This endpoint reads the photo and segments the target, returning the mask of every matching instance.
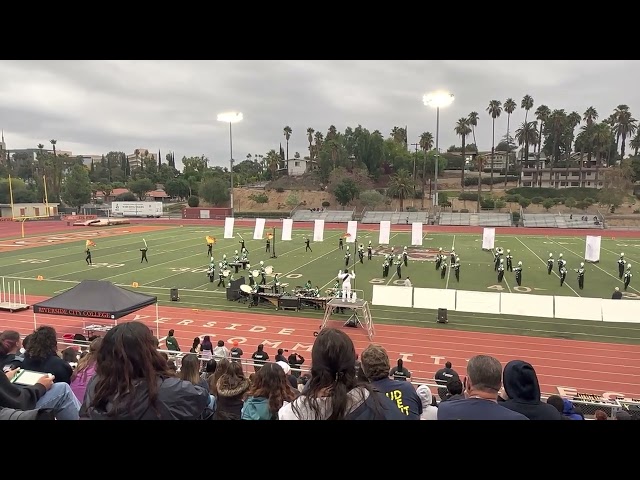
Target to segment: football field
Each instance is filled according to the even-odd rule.
[[[323,292],[334,285],[337,272],[345,267],[346,244],[350,246],[351,256],[349,268],[357,273],[353,288],[361,290],[366,300],[371,300],[373,284],[401,285],[408,275],[414,287],[609,298],[617,285],[623,291],[622,281],[618,278],[617,261],[622,251],[634,271],[640,260],[640,239],[615,239],[603,235],[600,262],[595,264],[586,263],[585,287],[579,290],[575,271],[584,257],[585,237],[508,236],[497,234],[495,245],[511,252],[515,264],[523,261],[523,282],[517,286],[514,273],[507,272],[500,284],[494,270],[492,253],[481,250],[482,240],[481,234],[459,234],[425,233],[422,247],[410,247],[411,232],[391,232],[390,245],[378,246],[378,231],[359,230],[356,245],[345,243],[345,251],[337,247],[344,230],[325,230],[323,242],[311,242],[312,252],[305,252],[305,238],[313,238],[313,231],[294,228],[291,241],[281,241],[278,229],[275,240],[276,259],[265,251],[265,240],[253,240],[253,228],[235,228],[235,239],[223,239],[223,227],[187,226],[166,226],[159,227],[108,227],[104,229],[68,228],[59,235],[43,236],[40,240],[9,248],[9,240],[0,240],[0,272],[7,282],[19,281],[29,295],[53,296],[86,279],[106,280],[130,289],[135,282],[137,291],[156,295],[162,305],[175,304],[169,301],[169,288],[179,288],[181,306],[245,312],[247,305],[226,301],[224,287],[217,287],[218,279],[211,284],[206,274],[209,261],[205,239],[207,235],[217,238],[213,251],[216,265],[225,253],[229,262],[240,247],[238,234],[244,237],[253,270],[261,261],[278,273],[283,290],[290,291],[309,280]],[[636,324],[538,318],[533,310],[530,317],[517,317],[449,312],[449,324],[444,328],[627,343],[640,343],[640,325]],[[440,328],[435,322],[435,311],[371,306],[374,322]],[[382,277],[383,256],[394,246],[397,255],[405,245],[409,248],[409,267],[402,267],[400,280],[393,266],[387,278]],[[453,249],[460,258],[460,282],[449,268],[444,278],[435,269],[433,258],[439,247],[448,255]],[[567,261],[568,276],[561,288],[556,262],[551,276],[547,274],[546,261],[551,252],[556,260],[561,252]],[[85,264],[85,237],[78,239],[78,232],[97,243],[92,249],[94,266]],[[640,285],[633,282],[623,295],[630,300],[640,300]],[[306,309],[295,314],[320,319],[322,311]],[[140,263],[144,237],[148,245],[148,263]],[[358,262],[357,247],[361,242],[365,247],[364,263]],[[372,261],[366,258],[366,245],[372,241],[374,253]],[[261,307],[252,311],[274,313],[272,309]]]

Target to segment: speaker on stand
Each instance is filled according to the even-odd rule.
[[[437,323],[441,323],[444,324],[448,323],[447,309],[445,308],[439,308],[438,310],[437,319]]]
[[[171,288],[170,291],[170,300],[176,302],[174,301],[179,301],[179,295],[178,288]]]

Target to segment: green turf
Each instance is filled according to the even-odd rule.
[[[205,274],[208,261],[204,236],[213,234],[218,240],[213,252],[217,263],[225,252],[230,260],[238,245],[237,240],[223,239],[223,228],[173,227],[153,232],[99,238],[93,252],[94,267],[86,266],[84,259],[84,240],[0,253],[0,272],[8,280],[19,280],[29,295],[51,295],[60,293],[84,279],[108,280],[125,287],[138,283],[138,291],[157,295],[161,304],[169,305],[169,288],[180,288],[181,306],[246,311],[246,305],[226,301],[224,289],[209,282]],[[431,262],[410,260],[402,275],[409,275],[415,287],[443,288],[492,292],[496,291],[609,298],[614,287],[623,285],[617,277],[617,259],[622,250],[631,264],[640,264],[640,240],[615,240],[603,237],[600,264],[586,264],[585,289],[579,290],[573,269],[578,267],[585,250],[585,237],[497,236],[495,245],[511,249],[515,262],[524,262],[523,287],[517,288],[513,274],[508,273],[499,287],[493,267],[491,253],[481,251],[481,234],[436,234],[426,233],[423,249],[440,247],[449,252],[453,247],[461,259],[461,278],[459,284],[451,271],[443,281]],[[435,311],[372,306],[374,322],[452,329],[640,344],[640,325],[540,318],[507,316],[449,312],[449,325],[435,324]],[[292,241],[284,242],[276,238],[277,259],[265,253],[264,240],[252,241],[253,228],[237,228],[235,232],[244,235],[252,264],[257,265],[261,259],[280,273],[280,279],[287,290],[310,280],[322,290],[333,286],[338,269],[344,268],[344,252],[337,249],[340,231],[325,230],[325,241],[311,244],[314,253],[305,253],[304,238],[313,232],[295,230]],[[396,275],[382,280],[382,257],[376,255],[371,262],[365,258],[364,264],[357,264],[355,288],[364,290],[365,299],[371,300],[373,282],[392,285],[398,280]],[[551,251],[556,259],[561,251],[568,262],[567,283],[561,288],[556,274],[547,275],[545,261]],[[391,241],[397,252],[410,243],[411,233],[391,233]],[[358,242],[377,244],[378,233],[361,231]],[[143,235],[149,244],[149,263],[139,264]],[[323,312],[303,310],[294,314],[320,319]],[[638,299],[640,293],[632,282],[626,297]],[[269,308],[255,308],[251,313],[273,313]],[[43,275],[44,281],[35,281],[38,275]],[[357,257],[353,251],[351,264]]]

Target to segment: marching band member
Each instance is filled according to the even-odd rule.
[[[266,271],[264,265],[264,261],[260,261],[260,270],[261,280],[260,285],[266,285]]]
[[[310,238],[307,237],[305,241],[305,252],[309,251],[312,252],[312,250],[310,246]]]
[[[564,267],[565,267],[567,262],[566,261],[563,257],[563,255],[561,252],[559,255],[558,261],[558,265],[559,271]]]
[[[221,261],[219,264],[219,269],[218,273],[219,281],[217,285],[217,287],[223,286],[224,288],[225,284],[224,281],[223,268],[223,264]]]
[[[547,261],[547,267],[548,275],[551,275],[551,273],[553,269],[554,262],[553,255],[552,253],[549,254],[549,258]]]
[[[336,299],[338,299],[342,298],[342,291],[340,287],[340,282],[341,281],[337,280],[334,285],[334,290],[333,294]],[[340,314],[344,313],[344,308],[340,307],[336,307],[336,313]]]
[[[338,276],[339,279],[342,283],[342,301],[344,302],[351,301],[351,280],[355,278],[355,273],[353,272],[350,274],[347,268],[343,272],[339,271]]]
[[[503,279],[504,275],[505,268],[504,267],[504,259],[499,259],[499,263],[497,268],[498,276],[498,282],[501,283]]]
[[[575,271],[578,273],[578,285],[581,290],[584,288],[584,279],[585,273],[584,264],[582,261],[580,264],[580,268]]]
[[[401,274],[402,260],[402,256],[399,254],[397,257],[395,264],[396,266],[396,273],[399,279],[403,278],[402,277]]]
[[[249,261],[248,256],[248,252],[246,249],[242,249],[241,252],[241,260],[243,263],[243,269],[245,269],[249,267],[247,265]]]
[[[405,267],[409,266],[408,265],[408,256],[407,247],[405,246],[403,250],[402,257],[404,264]]]
[[[278,275],[277,272],[274,276],[274,292],[275,294],[279,294],[279,288],[280,284]]]
[[[208,267],[207,274],[211,283],[213,283],[215,275],[215,264],[213,260],[213,257],[211,257],[211,261]]]
[[[312,293],[311,291],[312,296],[316,297],[320,297],[320,290],[318,286],[316,286],[313,290],[312,288]]]
[[[251,301],[250,306],[257,306],[259,302],[259,286],[256,284],[254,284],[251,291]]]
[[[455,252],[455,250],[452,250],[450,254],[450,263],[453,265],[455,263],[457,256]]]
[[[512,272],[513,270],[512,261],[513,259],[510,249],[507,249],[505,258],[506,260],[506,270]]]
[[[241,251],[245,251],[246,250],[245,246],[245,242],[243,238],[241,236],[241,241],[240,239],[239,243],[241,246]],[[247,252],[248,254],[248,251]]]
[[[304,286],[304,288],[307,292],[308,291],[312,290],[312,283],[309,279]]]
[[[265,253],[270,253],[271,251],[271,244],[270,239],[267,235],[266,242],[266,246]]]
[[[347,246],[347,250],[345,256],[344,254],[345,263],[345,267],[348,267],[350,262],[350,258],[351,254],[349,250],[349,246]]]
[[[222,268],[226,270],[227,268],[228,270],[228,263],[226,254],[223,254],[222,264]]]
[[[233,260],[234,263],[239,263],[240,259],[240,257],[238,253],[238,250],[235,250]]]
[[[251,269],[251,265],[249,264],[247,264],[248,273],[249,281],[249,286],[253,287],[255,283],[255,282]]]
[[[367,250],[368,260],[372,260],[372,242],[371,239],[368,243],[368,244]]]
[[[446,261],[442,261],[441,263],[440,272],[441,279],[444,279],[446,275],[447,267],[448,267]]]
[[[621,253],[620,256],[619,260],[617,261],[618,265],[619,278],[621,279],[623,278],[626,261],[624,258],[624,253]]]
[[[498,247],[494,252],[494,270],[497,271],[500,264],[503,259],[501,258],[502,254],[502,252]]]
[[[441,255],[443,250],[442,247],[440,247],[437,256],[436,254],[435,265],[435,269],[438,270],[439,270],[442,262],[442,257]]]
[[[389,262],[388,258],[385,258],[384,262],[383,260],[383,278],[387,278],[388,277],[389,269]]]
[[[516,281],[518,286],[521,286],[522,276],[522,261],[520,261],[519,260],[518,265],[514,270],[515,270],[515,275]]]
[[[565,281],[567,273],[567,270],[565,266],[563,266],[560,271],[560,275],[559,273],[560,279],[560,286],[562,287]]]
[[[358,255],[360,263],[363,263],[364,253],[364,248],[363,244],[360,244],[358,248]]]
[[[457,282],[459,282],[460,278],[460,259],[461,258],[457,257],[456,258],[454,265],[453,265],[455,277]]]
[[[627,291],[627,289],[630,283],[632,275],[630,270],[631,268],[631,264],[627,264],[627,270],[624,274],[623,276],[624,286],[624,290]]]

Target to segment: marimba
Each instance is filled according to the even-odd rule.
[[[277,310],[279,307],[279,300],[282,295],[281,294],[263,293],[258,293],[258,295],[259,299],[263,299],[268,302],[271,303]]]
[[[301,303],[304,304],[311,305],[317,309],[325,309],[327,303],[332,297],[318,297],[300,296],[299,298]]]

